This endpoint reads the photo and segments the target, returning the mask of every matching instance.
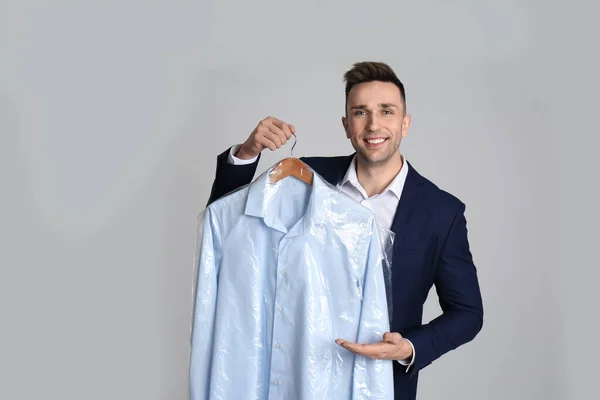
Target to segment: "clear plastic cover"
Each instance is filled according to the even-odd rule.
[[[313,180],[308,184],[293,176],[284,177],[273,184],[270,179],[277,170],[271,167],[251,183],[215,201],[199,214],[194,261],[194,278],[190,357],[190,400],[221,399],[393,399],[393,368],[391,360],[378,360],[356,355],[336,344],[338,338],[359,343],[378,343],[389,329],[392,248],[394,235],[380,224],[372,211],[350,198],[311,169]]]

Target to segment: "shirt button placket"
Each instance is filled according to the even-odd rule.
[[[280,241],[279,247],[275,254],[277,258],[277,274],[274,303],[276,307],[274,317],[271,356],[271,382],[273,390],[278,390],[281,386],[281,379],[285,361],[281,350],[282,346],[280,342],[282,329],[285,331],[284,324],[284,311],[283,306],[285,302],[287,283],[286,285],[287,271],[281,264],[286,260],[279,257],[285,253],[285,238]],[[275,399],[277,396],[273,396]]]

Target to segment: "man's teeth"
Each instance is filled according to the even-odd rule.
[[[381,143],[386,139],[370,139],[372,140],[367,140],[368,143],[373,144],[377,144]]]

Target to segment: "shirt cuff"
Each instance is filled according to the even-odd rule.
[[[409,372],[410,368],[412,367],[414,363],[415,357],[416,356],[414,346],[410,340],[406,339],[404,340],[406,340],[409,342],[412,348],[412,356],[410,362],[408,362],[405,360],[397,360],[400,364],[407,367],[405,372]]]
[[[251,159],[247,160],[240,159],[234,156],[237,152],[241,146],[241,144],[240,144],[233,146],[230,151],[228,157],[228,162],[229,164],[238,165],[245,165],[254,163],[257,160],[258,156],[255,157]]]

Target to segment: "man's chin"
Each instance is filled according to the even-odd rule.
[[[371,154],[363,152],[359,152],[356,154],[358,154],[363,162],[373,165],[382,164],[388,161],[390,157],[388,156],[390,155],[375,154]]]

